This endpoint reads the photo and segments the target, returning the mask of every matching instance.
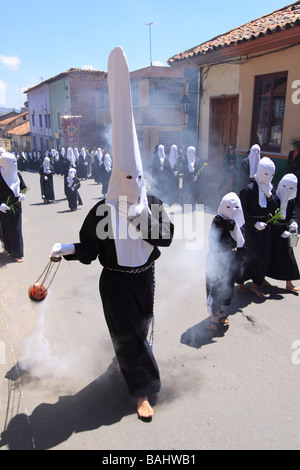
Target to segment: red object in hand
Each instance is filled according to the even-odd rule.
[[[28,294],[29,298],[34,301],[38,302],[44,300],[47,295],[47,289],[44,285],[37,283],[29,287]]]

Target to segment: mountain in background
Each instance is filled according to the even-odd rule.
[[[14,111],[16,112],[20,112],[20,110],[14,108],[10,108],[0,107],[0,114],[3,114]]]

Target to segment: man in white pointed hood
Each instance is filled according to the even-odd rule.
[[[2,148],[0,148],[0,238],[2,241],[4,249],[3,253],[12,256],[18,263],[23,261],[24,252],[22,230],[22,202],[25,198],[24,190],[26,186],[21,175],[17,170],[17,158],[12,154],[7,152]]]
[[[97,203],[88,214],[80,231],[80,242],[72,244],[55,244],[52,249],[52,255],[62,255],[69,260],[78,260],[87,265],[97,258],[103,267],[100,280],[100,293],[106,320],[116,354],[119,369],[123,375],[130,394],[137,399],[137,412],[140,419],[151,419],[153,411],[149,401],[150,396],[160,391],[160,379],[158,367],[150,344],[147,338],[149,327],[153,320],[154,294],[154,262],[160,255],[159,246],[170,246],[174,228],[167,215],[160,200],[153,196],[146,195],[141,157],[138,144],[132,109],[128,66],[124,51],[118,46],[110,54],[108,64],[108,79],[111,119],[112,119],[112,152],[113,166],[106,199]]]

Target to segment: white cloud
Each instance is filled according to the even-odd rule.
[[[8,56],[0,55],[0,60],[6,68],[7,68],[12,71],[17,71],[21,62],[21,61],[18,56]]]
[[[82,68],[84,70],[98,70],[95,66],[91,65],[83,65]]]
[[[0,105],[5,105],[6,103],[6,90],[8,86],[7,84],[2,81],[0,81]]]

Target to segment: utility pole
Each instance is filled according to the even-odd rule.
[[[148,26],[149,26],[149,34],[150,50],[150,64],[152,67],[152,54],[151,39],[151,25],[154,23],[152,22],[144,24]]]

